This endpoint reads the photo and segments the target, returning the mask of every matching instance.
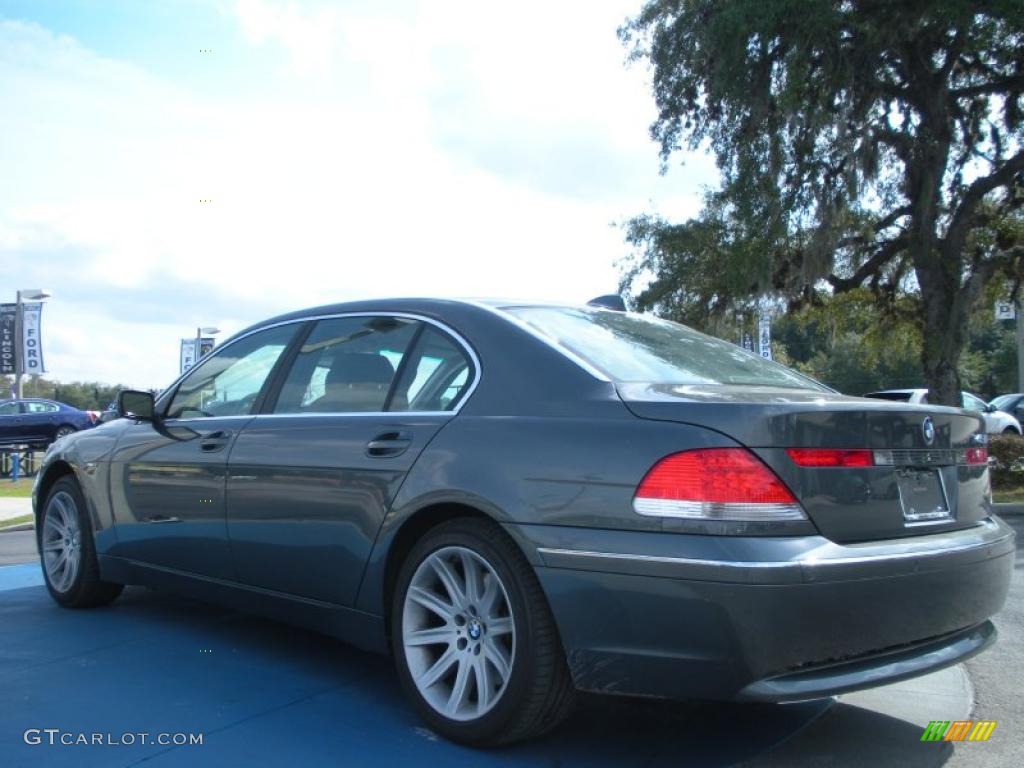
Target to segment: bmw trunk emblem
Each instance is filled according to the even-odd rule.
[[[926,417],[922,423],[921,429],[925,444],[929,446],[933,444],[935,437],[935,428],[931,417]]]

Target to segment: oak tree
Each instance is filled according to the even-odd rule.
[[[715,155],[722,180],[695,219],[677,224],[649,214],[630,220],[626,237],[638,250],[624,278],[624,287],[651,280],[635,297],[639,304],[683,319],[723,312],[762,296],[782,297],[797,305],[830,294],[867,289],[882,308],[906,307],[909,296],[922,335],[921,365],[935,401],[957,404],[960,385],[957,366],[966,342],[969,315],[994,281],[1008,280],[1017,292],[1024,274],[1024,1],[1009,0],[652,0],[618,31],[634,58],[649,61],[658,116],[651,128],[665,166],[678,149],[707,147]]]

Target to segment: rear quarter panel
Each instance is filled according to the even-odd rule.
[[[435,504],[454,503],[472,506],[501,523],[644,531],[694,532],[692,522],[641,516],[632,511],[632,498],[638,483],[657,460],[676,451],[704,447],[729,447],[737,444],[718,432],[690,425],[643,420],[632,416],[620,402],[610,401],[603,405],[601,416],[571,417],[496,417],[461,415],[448,424],[424,451],[401,488],[383,524],[367,566],[357,606],[372,613],[381,613],[387,553],[400,527],[420,510]],[[524,553],[535,565],[539,563],[528,545]],[[809,524],[806,533],[815,532]]]

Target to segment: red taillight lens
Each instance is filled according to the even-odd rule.
[[[983,465],[988,463],[987,447],[982,446],[980,447],[973,447],[966,449],[965,456],[966,464],[971,465]]]
[[[806,520],[805,515],[791,492],[767,466],[747,450],[738,448],[692,450],[671,455],[662,459],[648,472],[637,489],[633,504],[635,511],[643,515],[747,521]]]
[[[859,449],[813,449],[791,448],[785,450],[794,463],[803,467],[869,467],[874,465],[872,451]]]

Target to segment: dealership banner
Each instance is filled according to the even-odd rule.
[[[21,352],[23,372],[28,375],[39,375],[45,372],[41,334],[41,323],[42,303],[22,303],[22,319],[23,323]]]
[[[180,349],[180,373],[183,374],[196,364],[195,356],[196,338],[182,338]],[[200,358],[209,354],[214,349],[214,339],[211,337],[205,337],[200,340],[201,344],[200,349]]]
[[[771,317],[761,316],[758,322],[758,345],[759,353],[764,359],[772,360],[771,343]]]
[[[16,336],[16,327],[17,305],[13,303],[0,304],[0,374],[16,374],[18,354]]]

